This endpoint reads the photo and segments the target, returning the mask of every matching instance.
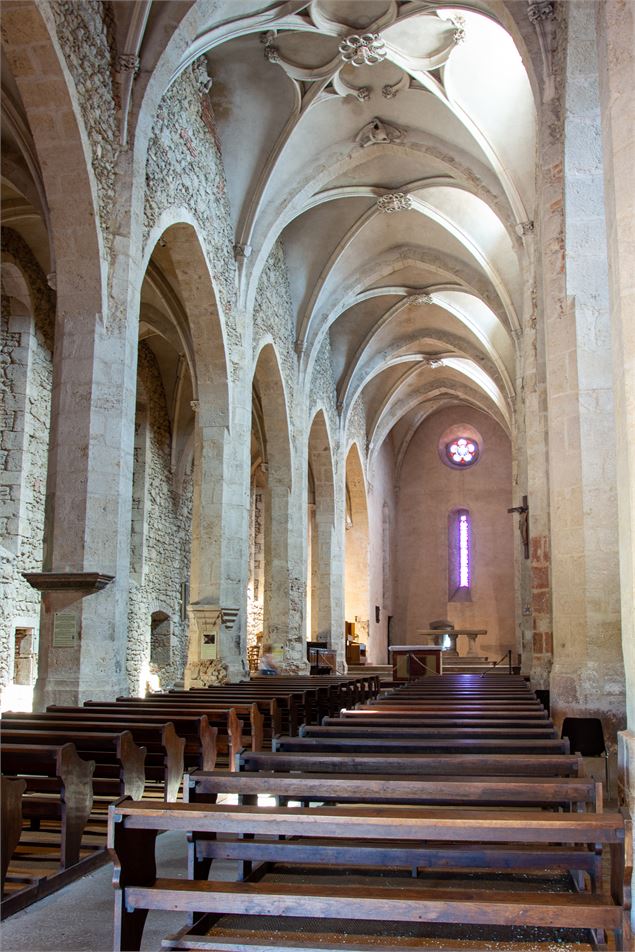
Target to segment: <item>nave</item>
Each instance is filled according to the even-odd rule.
[[[605,802],[635,813],[635,373],[633,220],[635,3],[620,0],[254,0],[2,0],[2,120],[0,368],[0,708],[5,714],[2,789],[7,909],[34,898],[60,899],[76,873],[102,872],[109,805],[122,796],[159,812],[180,801],[182,777],[200,770],[244,785],[243,796],[259,795],[249,784],[309,785],[315,809],[353,809],[360,780],[399,790],[401,764],[442,767],[451,782],[474,776],[459,809],[482,801],[478,781],[517,762],[577,772],[579,762],[560,736],[569,717],[596,724]],[[506,656],[547,708],[553,725],[525,727],[525,712],[499,726],[496,705],[421,703],[416,727],[394,724],[369,677],[424,640],[477,675]],[[203,875],[259,862],[269,846],[250,828],[222,860],[204,828],[189,861]],[[354,849],[334,835],[310,848],[311,858],[376,858],[363,811],[356,820]],[[583,904],[600,872],[584,843],[574,856]],[[596,791],[585,794],[587,810],[545,814],[608,817]],[[358,727],[340,715],[376,700],[378,712]],[[443,915],[484,915],[454,896]],[[458,809],[428,787],[423,809]],[[614,945],[616,906],[597,905]],[[416,891],[429,881],[406,863],[400,873]],[[342,779],[333,765],[353,762],[373,769]],[[386,833],[386,859],[411,856]],[[490,870],[464,872],[492,893]],[[425,841],[425,866],[434,863],[434,836]],[[457,859],[447,843],[436,858]],[[402,810],[398,802],[363,809]]]

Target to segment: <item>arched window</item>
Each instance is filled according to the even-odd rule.
[[[473,569],[472,553],[473,549],[473,536],[472,525],[469,510],[465,509],[457,509],[450,513],[448,523],[448,601],[471,601],[471,593]]]

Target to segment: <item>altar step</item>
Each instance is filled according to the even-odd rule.
[[[499,674],[509,674],[509,667],[506,661],[501,662],[497,667],[494,667],[492,662],[486,657],[450,656],[446,653],[443,654],[443,672],[449,674],[463,673],[482,674],[486,673],[494,675]],[[517,669],[513,666],[512,671],[517,674]]]

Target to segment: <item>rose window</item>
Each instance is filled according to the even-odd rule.
[[[446,453],[448,458],[454,465],[463,467],[474,463],[478,457],[478,445],[475,441],[462,437],[451,441],[446,446]]]

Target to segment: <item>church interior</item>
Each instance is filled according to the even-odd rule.
[[[631,0],[2,0],[2,95],[0,393],[0,706],[2,710],[3,927],[6,949],[150,948],[220,950],[474,948],[630,948],[631,819],[635,806],[635,12]],[[89,909],[96,890],[108,911],[100,936],[35,940],[37,906],[71,900]],[[406,885],[350,874],[340,894],[327,877],[346,865],[357,835],[371,866],[407,867]],[[503,901],[512,870],[570,877],[571,893]],[[189,830],[188,855],[171,875],[199,885],[198,894],[133,857],[171,848]],[[284,923],[304,915],[316,934],[241,932],[240,911]],[[161,933],[143,934],[146,909],[180,910]],[[331,864],[277,876],[296,837],[296,862]],[[225,931],[205,937],[195,918],[225,914]],[[461,892],[450,888],[434,865],[462,867]],[[344,902],[367,931],[343,935]],[[488,871],[476,872],[478,836],[489,845]],[[468,899],[476,877],[486,900]],[[95,888],[79,899],[83,875]]]

